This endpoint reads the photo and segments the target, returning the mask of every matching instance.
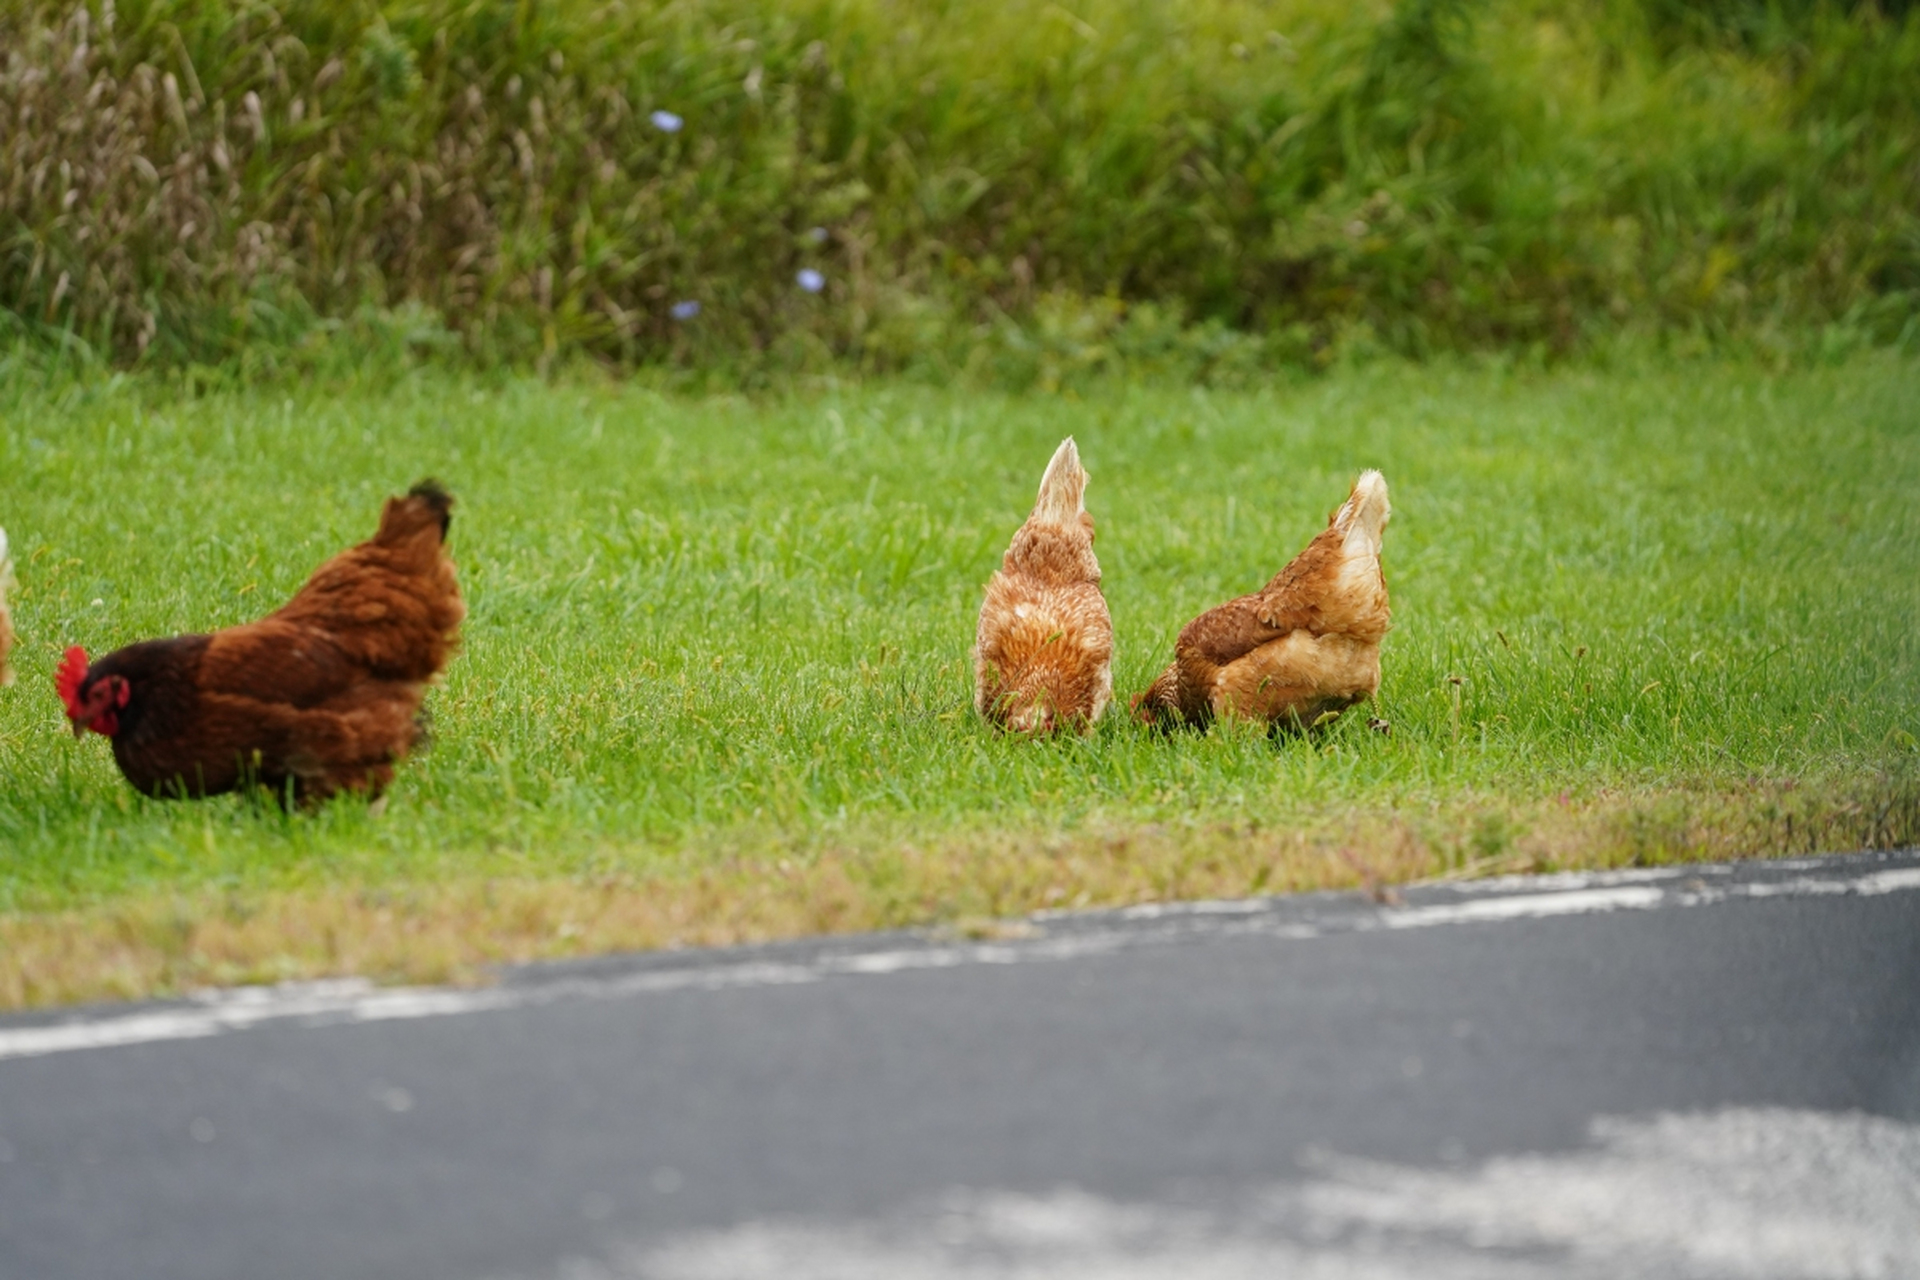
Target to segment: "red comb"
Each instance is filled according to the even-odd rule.
[[[56,688],[69,715],[74,715],[78,710],[78,695],[90,665],[83,647],[75,646],[66,650],[64,657],[55,674]]]

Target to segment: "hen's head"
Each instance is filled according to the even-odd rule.
[[[1130,706],[1134,719],[1142,724],[1163,729],[1170,729],[1180,722],[1179,667],[1177,661],[1164,669],[1149,687],[1131,699]]]
[[[1050,702],[1043,698],[1036,698],[1009,707],[1006,713],[1006,728],[1013,733],[1039,737],[1051,734],[1056,726],[1056,715]]]
[[[111,738],[119,731],[119,713],[127,704],[132,689],[123,675],[111,674],[90,677],[90,668],[84,648],[75,646],[68,649],[56,673],[56,687],[76,737],[81,737],[88,729]]]
[[[1044,473],[1032,512],[1016,534],[1006,555],[1006,567],[1059,583],[1100,582],[1100,570],[1093,551],[1094,524],[1083,503],[1088,476],[1081,464],[1074,439],[1070,436],[1061,443]]]

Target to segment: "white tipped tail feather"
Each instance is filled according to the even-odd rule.
[[[1378,557],[1382,545],[1384,529],[1392,516],[1386,481],[1380,471],[1370,469],[1363,472],[1355,482],[1349,498],[1336,514],[1334,523],[1345,535],[1344,548],[1349,555],[1356,554]]]
[[[1043,476],[1032,515],[1034,519],[1061,525],[1075,524],[1084,510],[1084,494],[1088,476],[1081,464],[1074,439],[1069,435],[1058,447]]]

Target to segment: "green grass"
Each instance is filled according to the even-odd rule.
[[[1080,396],[999,397],[880,382],[755,399],[678,397],[584,375],[554,384],[425,372],[390,385],[239,392],[188,400],[142,379],[0,387],[0,513],[17,558],[18,685],[0,693],[0,919],[88,921],[138,904],[255,901],[287,895],[430,893],[449,886],[707,883],[743,892],[827,860],[892,905],[808,923],[926,921],[1037,905],[1040,888],[975,892],[1008,847],[1041,865],[1096,838],[1123,870],[1126,839],[1227,847],[1308,831],[1321,862],[1383,815],[1433,846],[1425,870],[1491,865],[1525,847],[1534,866],[1700,853],[1693,811],[1789,814],[1763,852],[1832,840],[1911,840],[1920,828],[1920,507],[1920,364],[1878,356],[1776,377],[1737,363],[1538,373],[1462,364],[1364,366],[1239,394],[1107,382]],[[434,747],[405,765],[384,816],[351,801],[293,817],[237,798],[162,804],[133,795],[98,737],[72,741],[51,688],[58,652],[240,622],[275,606],[330,552],[370,533],[382,497],[431,472],[459,494],[453,542],[470,608],[465,647],[432,697]],[[1069,432],[1080,441],[1117,640],[1116,692],[1138,691],[1193,613],[1262,582],[1318,529],[1360,466],[1381,466],[1394,494],[1385,557],[1395,612],[1378,706],[1390,739],[1349,717],[1319,736],[1273,740],[1235,726],[1166,738],[1113,714],[1087,738],[1035,743],[998,737],[971,714],[968,651],[981,586],[1025,513],[1049,452]],[[1556,807],[1617,809],[1605,848],[1551,826]],[[1087,880],[1080,901],[1179,894],[1160,873],[1145,881]],[[73,991],[148,989],[178,976],[78,983]],[[901,870],[919,854],[941,860],[936,883]],[[1315,880],[1260,872],[1238,890]],[[1792,811],[1830,822],[1792,836]]]

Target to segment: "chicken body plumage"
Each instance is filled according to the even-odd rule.
[[[1093,549],[1094,525],[1084,506],[1086,476],[1071,436],[1059,446],[1044,475],[1033,511],[1014,536],[1000,568],[988,582],[978,621],[973,655],[976,679],[976,710],[988,721],[1017,733],[1046,733],[1062,726],[1084,729],[1099,719],[1112,699],[1112,626]]]
[[[1140,718],[1151,722],[1203,726],[1216,717],[1234,715],[1305,727],[1375,694],[1380,682],[1380,647],[1392,621],[1380,558],[1383,533],[1391,514],[1386,484],[1379,471],[1366,471],[1356,481],[1346,502],[1330,516],[1328,526],[1260,591],[1229,601],[1193,619],[1177,637],[1174,660],[1133,704]]]
[[[119,769],[137,789],[154,796],[208,796],[255,784],[307,804],[346,790],[377,795],[392,781],[393,766],[421,740],[420,710],[428,684],[443,670],[456,644],[465,609],[445,539],[453,499],[434,482],[423,482],[401,498],[388,499],[374,537],[327,560],[285,606],[256,622],[211,633],[137,643],[105,655],[87,667],[74,650],[61,688],[77,733],[92,728],[109,736]]]

